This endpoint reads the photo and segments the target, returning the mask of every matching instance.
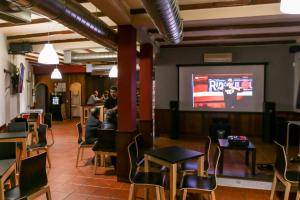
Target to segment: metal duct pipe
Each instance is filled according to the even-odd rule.
[[[64,54],[64,62],[67,63],[85,62],[92,61],[116,61],[117,59],[117,55],[118,54],[109,52],[93,53],[76,53],[69,51],[65,51]]]
[[[24,7],[29,8],[36,12],[46,16],[53,20],[55,20],[64,25],[72,30],[93,41],[100,44],[113,49],[117,49],[117,34],[111,29],[107,25],[78,3],[74,0],[13,0],[17,3]]]
[[[183,25],[182,21],[180,17],[180,12],[179,7],[177,3],[177,0],[142,0],[144,7],[149,15],[151,16],[152,20],[158,29],[160,33],[164,36],[166,40],[174,44],[177,44],[181,42],[183,37]]]

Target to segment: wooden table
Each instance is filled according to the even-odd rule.
[[[16,160],[14,159],[7,159],[3,160],[0,160],[0,192],[1,192],[0,196],[0,200],[5,200],[4,193],[4,184],[7,179],[10,178],[11,185],[14,186],[15,186],[15,178],[16,164]]]
[[[149,161],[168,167],[170,170],[170,198],[171,200],[175,200],[176,198],[177,176],[177,164],[186,161],[186,160],[198,158],[198,175],[203,175],[204,171],[204,153],[184,148],[180,147],[173,146],[157,149],[146,151],[144,156],[145,160],[145,172],[149,172]]]
[[[252,144],[249,140],[249,144],[247,146],[243,146],[229,145],[228,139],[218,139],[218,144],[220,148],[221,152],[220,162],[219,169],[220,173],[223,173],[224,154],[224,150],[228,149],[233,150],[242,150],[246,152],[245,159],[246,166],[247,165],[249,165],[249,153],[251,150],[252,154],[252,175],[255,175],[256,173],[256,148],[253,143]]]

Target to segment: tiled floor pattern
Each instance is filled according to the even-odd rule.
[[[103,175],[94,175],[93,166],[90,159],[93,157],[93,152],[90,150],[85,151],[84,158],[79,164],[79,168],[75,168],[75,163],[77,151],[77,133],[75,127],[76,120],[71,121],[54,122],[53,130],[55,137],[55,144],[50,149],[50,153],[52,164],[52,168],[47,170],[52,197],[53,200],[95,200],[118,199],[128,199],[129,189],[129,183],[118,182],[113,169],[109,169],[99,168],[98,173]],[[216,196],[218,200],[268,200],[271,192],[267,190],[255,190],[226,187],[218,187],[216,191]],[[40,197],[39,200],[47,198],[44,197]],[[143,196],[140,191],[138,196]],[[192,149],[194,144],[190,144]],[[190,199],[196,199],[191,196]],[[155,199],[153,196],[151,199]]]

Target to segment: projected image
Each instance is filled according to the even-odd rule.
[[[192,74],[193,94],[193,108],[206,108],[219,109],[234,110],[243,107],[251,106],[253,95],[253,82],[254,74]]]

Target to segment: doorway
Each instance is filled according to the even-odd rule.
[[[47,112],[48,110],[48,86],[44,84],[40,83],[38,84],[37,84],[35,93],[35,97],[36,103],[35,108],[39,109],[43,109],[44,112]]]
[[[71,102],[71,117],[80,117],[81,98],[81,84],[77,82],[70,84]]]

